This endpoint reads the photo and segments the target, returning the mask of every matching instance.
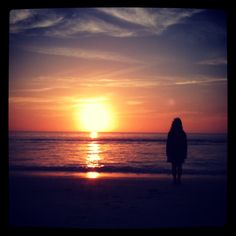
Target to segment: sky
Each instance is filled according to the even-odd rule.
[[[227,36],[226,15],[223,10],[158,8],[68,8],[66,9],[28,9],[14,10],[10,11],[9,38],[9,130],[50,131],[104,131],[127,132],[168,132],[172,121],[176,117],[180,117],[186,132],[227,133]]]

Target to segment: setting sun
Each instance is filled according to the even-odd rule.
[[[90,133],[90,138],[94,139],[98,137],[98,136],[97,132],[94,131]]]
[[[9,13],[9,114],[9,130],[40,131],[56,131],[99,132],[168,132],[170,122],[175,117],[183,117],[187,131],[192,132],[223,133],[227,132],[227,87],[228,83],[227,62],[227,18],[224,11],[212,12],[208,10],[198,9],[118,8],[95,8],[55,9],[12,9]],[[194,36],[196,31],[203,33],[201,42]],[[201,30],[202,25],[207,25],[207,30]],[[186,26],[189,31],[186,38]]]
[[[87,131],[91,132],[90,135],[91,138],[96,138],[97,136],[97,132],[108,131],[112,128],[113,124],[112,115],[110,109],[106,105],[102,103],[92,102],[93,103],[88,103],[82,104],[78,112],[77,116],[79,121],[80,127],[83,131]]]

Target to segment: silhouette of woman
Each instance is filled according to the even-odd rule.
[[[173,182],[179,184],[181,183],[182,167],[182,165],[187,157],[187,138],[186,134],[183,129],[182,122],[180,118],[175,118],[172,123],[170,130],[168,134],[167,142],[166,147],[167,162],[171,162],[172,164],[172,168]]]

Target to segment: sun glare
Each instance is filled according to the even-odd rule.
[[[94,139],[98,137],[98,133],[94,131],[90,133],[90,138]]]
[[[110,109],[106,105],[101,103],[94,102],[92,103],[88,103],[81,105],[78,112],[80,129],[81,130],[90,132],[90,137],[92,138],[96,138],[97,136],[97,132],[108,131],[112,128],[112,118]]]

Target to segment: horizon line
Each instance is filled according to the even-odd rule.
[[[57,131],[59,130],[54,131],[50,130],[49,131],[43,130],[8,130],[8,134],[10,132],[45,132],[58,133],[62,132],[69,133],[90,133],[93,131],[79,131],[65,130]],[[166,131],[157,132],[159,131],[99,131],[96,133],[155,133],[153,134],[158,133],[165,134],[169,132],[169,129],[168,131],[164,132]],[[186,133],[191,134],[228,134],[228,132],[204,132],[194,131],[186,132],[186,130],[184,130]]]

